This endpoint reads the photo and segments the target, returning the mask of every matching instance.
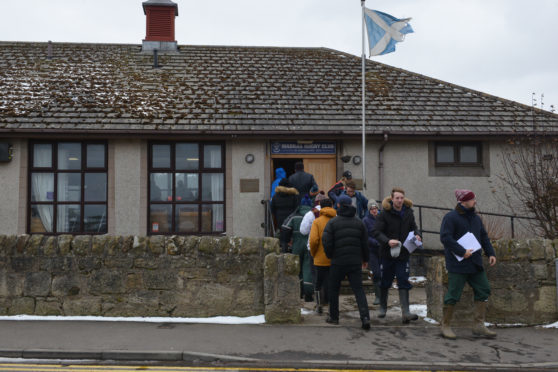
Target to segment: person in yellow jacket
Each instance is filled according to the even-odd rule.
[[[310,253],[313,258],[316,271],[315,285],[314,290],[316,302],[316,310],[320,315],[323,311],[322,306],[328,303],[328,281],[329,269],[331,262],[325,253],[322,241],[322,234],[326,225],[331,218],[335,217],[337,213],[335,209],[333,209],[333,203],[329,197],[320,201],[320,206],[319,217],[315,219],[310,230],[309,241]]]

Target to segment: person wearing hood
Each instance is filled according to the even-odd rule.
[[[472,331],[474,335],[491,338],[496,337],[496,333],[486,328],[485,323],[486,304],[490,293],[490,288],[487,276],[483,266],[482,253],[481,248],[475,251],[465,248],[458,243],[459,239],[468,232],[473,234],[488,258],[489,265],[493,267],[496,263],[495,252],[481,219],[475,211],[476,197],[472,190],[459,189],[454,191],[458,203],[454,210],[447,213],[443,218],[440,230],[440,240],[444,246],[446,266],[448,273],[448,290],[444,298],[443,316],[441,326],[442,337],[455,340],[456,336],[450,328],[450,324],[455,305],[460,299],[465,283],[469,283],[474,293],[474,321]]]
[[[329,303],[328,294],[328,278],[331,261],[325,254],[322,239],[324,229],[327,223],[332,218],[336,216],[336,210],[332,208],[334,203],[324,194],[318,194],[324,196],[319,199],[320,204],[319,215],[311,225],[309,240],[308,242],[315,269],[314,288],[314,292],[316,303],[316,310],[318,314],[322,314],[322,306]]]
[[[280,167],[275,170],[276,179],[273,182],[271,186],[271,197],[272,199],[274,195],[276,191],[275,192],[277,185],[278,187],[281,180],[286,178],[286,173],[284,169]]]
[[[299,204],[298,191],[292,187],[286,178],[284,178],[279,183],[275,190],[275,194],[271,201],[270,209],[275,220],[276,226],[280,228],[282,226],[283,222],[292,212],[296,210]]]
[[[355,216],[357,210],[352,204],[351,198],[342,194],[337,201],[338,205],[337,216],[328,221],[324,229],[322,240],[325,254],[331,261],[329,276],[329,315],[325,322],[332,324],[339,324],[339,292],[342,279],[347,277],[355,296],[363,329],[370,330],[370,319],[368,305],[362,282],[362,269],[367,267],[369,253],[367,243],[367,231],[362,221]]]
[[[388,292],[392,285],[394,277],[398,278],[397,282],[402,313],[402,322],[406,324],[413,320],[418,320],[418,315],[409,312],[409,291],[412,287],[409,278],[410,267],[409,262],[410,252],[402,245],[412,231],[417,240],[421,241],[412,208],[412,201],[405,197],[405,191],[397,187],[392,189],[391,196],[384,199],[382,203],[383,212],[378,215],[372,236],[380,243],[380,267],[381,273],[379,318],[385,318],[387,309]]]

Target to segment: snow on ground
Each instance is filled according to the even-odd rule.
[[[410,278],[409,276],[409,281],[413,284],[424,284],[426,281],[427,280],[426,277],[422,276],[411,276]]]
[[[541,327],[546,328],[557,328],[558,330],[558,321],[557,322],[550,324],[544,325]]]
[[[117,322],[139,322],[162,323],[202,323],[207,324],[211,323],[218,324],[265,324],[265,319],[264,315],[246,317],[220,316],[205,318],[192,318],[170,317],[112,317],[90,316],[45,316],[23,315],[15,315],[13,316],[0,316],[0,320],[31,321],[94,321]]]

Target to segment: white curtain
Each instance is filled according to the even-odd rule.
[[[211,190],[211,201],[224,201],[224,177],[222,173],[216,173],[214,174],[210,174]],[[206,146],[214,151],[206,151],[206,157],[208,154],[210,158],[209,167],[212,168],[221,168],[221,146]],[[213,206],[212,221],[212,230],[223,230],[223,225],[224,211],[222,207]]]
[[[54,193],[54,174],[50,173],[32,173],[32,195],[34,201],[53,201]],[[35,206],[41,221],[44,227],[47,232],[52,232],[52,210],[53,212],[52,205],[48,205],[36,204]]]

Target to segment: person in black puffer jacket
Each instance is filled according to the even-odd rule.
[[[298,208],[299,204],[298,192],[295,188],[291,186],[287,179],[282,179],[276,189],[275,194],[272,199],[270,208],[272,214],[275,219],[276,227],[280,228],[287,217]]]
[[[337,199],[338,206],[337,215],[328,222],[323,232],[322,238],[325,254],[331,261],[329,277],[329,315],[325,322],[339,324],[339,293],[341,281],[347,276],[356,299],[362,323],[362,328],[366,330],[370,329],[370,319],[368,305],[362,282],[362,269],[367,267],[369,256],[367,241],[368,236],[366,228],[361,220],[355,216],[356,208],[351,205],[351,198],[343,194]]]
[[[421,241],[415,220],[411,201],[405,198],[405,191],[400,188],[393,188],[391,196],[384,199],[382,203],[383,212],[378,217],[372,234],[380,245],[380,256],[381,274],[379,318],[384,318],[387,311],[388,292],[396,276],[402,313],[402,320],[405,324],[412,320],[417,320],[418,316],[409,312],[409,291],[412,287],[409,281],[409,253],[403,245],[410,232],[413,232],[417,240]]]

